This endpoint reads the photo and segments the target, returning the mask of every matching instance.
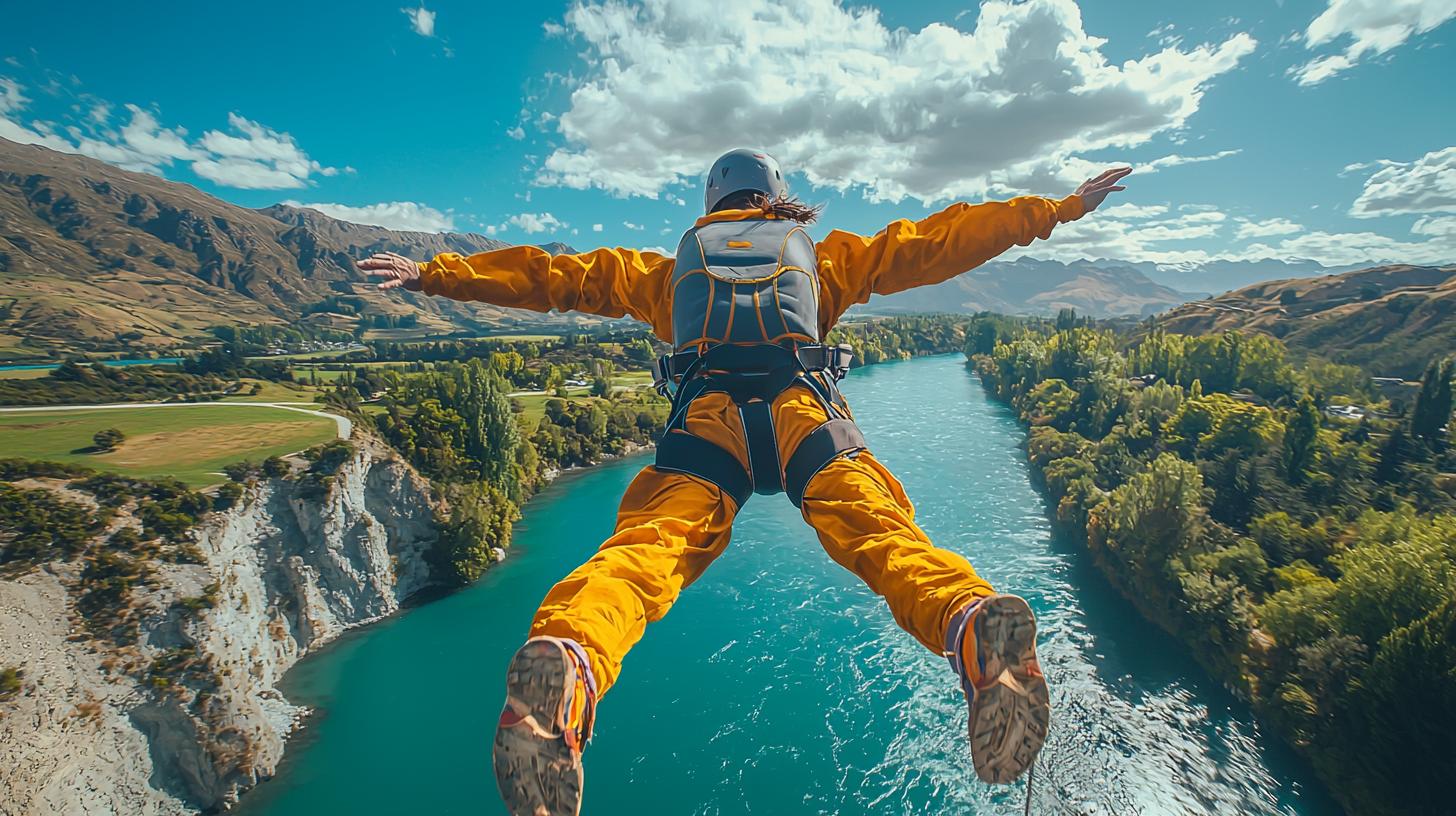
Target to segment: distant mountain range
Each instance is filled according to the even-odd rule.
[[[1089,316],[1147,316],[1187,301],[1269,280],[1326,275],[1371,266],[1366,264],[1332,268],[1311,260],[1285,260],[1269,259],[1246,261],[1217,260],[1200,263],[1165,264],[1104,259],[1086,259],[1067,263],[1024,256],[1011,261],[993,261],[943,284],[876,299],[860,310],[869,313],[905,313],[930,311],[975,312],[984,310],[1015,314],[1051,314],[1067,306]]]
[[[858,312],[880,314],[939,312],[964,313],[990,311],[1011,314],[1053,314],[1065,307],[1075,308],[1079,313],[1097,316],[1144,315],[1157,312],[1188,300],[1190,295],[1156,283],[1132,265],[1113,261],[1079,261],[1071,263],[1022,257],[1011,261],[992,261],[948,281],[883,297],[876,296]]]
[[[1261,259],[1257,260],[1216,260],[1198,263],[1165,263],[1139,262],[1127,264],[1156,282],[1180,291],[1192,293],[1219,294],[1266,281],[1334,274],[1374,266],[1369,262],[1333,267],[1328,267],[1309,259]]]
[[[601,325],[601,319],[578,315],[547,315],[480,304],[463,304],[424,296],[380,297],[352,266],[352,261],[382,250],[422,259],[447,251],[470,253],[507,246],[481,234],[404,232],[340,221],[313,210],[278,205],[256,210],[235,206],[181,183],[127,171],[95,160],[0,140],[0,359],[49,358],[75,351],[147,351],[189,346],[207,338],[206,327],[221,324],[315,325],[346,329],[407,317],[413,335],[496,332]],[[1306,277],[1336,272],[1311,261],[1212,262],[1196,266],[1099,260],[1067,263],[1025,257],[992,262],[942,284],[875,299],[856,310],[862,313],[956,312],[1053,313],[1066,306],[1093,316],[1149,315],[1191,299],[1270,278]],[[564,243],[541,244],[553,254],[574,251]]]
[[[1257,331],[1276,336],[1296,352],[1363,367],[1378,376],[1417,378],[1432,360],[1456,353],[1456,266],[1434,267],[1392,265],[1324,276],[1264,282],[1206,300],[1182,305],[1157,318],[1167,331],[1190,334],[1229,330]]]

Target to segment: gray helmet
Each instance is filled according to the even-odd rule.
[[[786,193],[788,189],[777,161],[765,152],[739,148],[726,153],[716,160],[710,169],[705,188],[705,213],[711,213],[718,204],[731,195],[744,191],[754,191],[763,193],[773,198]]]

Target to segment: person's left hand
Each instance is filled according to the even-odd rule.
[[[1125,191],[1125,187],[1116,183],[1131,173],[1133,168],[1127,167],[1110,169],[1096,177],[1088,180],[1078,187],[1075,193],[1083,199],[1085,212],[1091,212],[1098,208],[1110,192]]]
[[[380,290],[385,290],[402,287],[410,291],[419,291],[421,287],[419,267],[416,262],[392,252],[375,253],[369,258],[356,263],[357,267],[371,276],[386,279],[377,284]]]

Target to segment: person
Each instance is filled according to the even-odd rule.
[[[637,474],[621,501],[614,532],[593,556],[549,591],[531,624],[530,637],[511,660],[493,751],[496,780],[510,813],[537,816],[579,813],[583,786],[581,752],[591,736],[598,700],[616,682],[625,654],[728,545],[734,516],[752,493],[787,493],[830,555],[885,599],[898,625],[949,662],[969,703],[968,730],[973,770],[987,783],[1009,783],[1026,771],[1046,738],[1050,715],[1047,687],[1036,657],[1034,616],[1023,598],[995,592],[960,554],[936,547],[918,526],[902,485],[870,451],[836,383],[849,366],[851,350],[822,342],[850,305],[957,276],[1017,245],[1025,246],[1098,207],[1132,169],[1109,169],[1060,200],[1030,196],[979,204],[957,203],[918,222],[897,220],[871,238],[836,230],[816,244],[805,232],[820,211],[791,196],[779,164],[764,151],[739,149],[714,162],[705,183],[705,213],[683,237],[674,256],[620,248],[554,256],[535,246],[515,246],[464,257],[450,252],[421,263],[383,252],[357,264],[385,289],[400,288],[456,299],[538,310],[577,311],[614,318],[631,314],[674,349],[654,365],[658,386],[674,398],[654,463]]]

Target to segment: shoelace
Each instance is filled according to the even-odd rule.
[[[597,698],[597,686],[588,656],[583,647],[573,639],[562,639],[562,642],[575,657],[587,696],[580,730],[582,743],[589,742],[592,736]]]

